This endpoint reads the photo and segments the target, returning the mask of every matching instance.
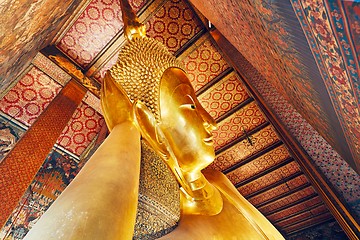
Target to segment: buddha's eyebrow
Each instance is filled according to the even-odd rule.
[[[195,103],[194,99],[193,98],[190,94],[186,94],[185,97],[187,97],[192,101],[190,102]]]

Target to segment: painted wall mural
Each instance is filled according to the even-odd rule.
[[[57,148],[53,148],[52,152],[50,152],[28,189],[21,199],[17,207],[12,214],[3,228],[0,232],[0,239],[10,239],[15,240],[22,239],[41,216],[50,206],[77,174],[83,165],[82,162],[65,152]]]
[[[291,103],[297,110],[340,154],[356,170],[356,162],[360,163],[359,144],[359,132],[360,127],[359,108],[359,61],[356,51],[359,45],[357,29],[359,25],[359,3],[355,1],[299,1],[293,0],[288,2],[282,1],[259,0],[253,1],[237,1],[227,0],[226,3],[215,0],[206,1],[200,0],[192,0],[192,2],[238,50],[277,91]],[[214,10],[214,5],[219,6]],[[225,12],[227,17],[223,17]]]
[[[359,75],[359,58],[358,54],[359,44],[359,25],[360,3],[349,1],[319,1],[308,2],[294,0],[292,4],[304,32],[310,43],[311,50],[322,74],[323,80],[344,133],[351,152],[355,161],[360,161],[360,125],[359,98],[360,94]],[[350,162],[353,167],[355,166]]]
[[[8,153],[15,145],[25,131],[25,129],[11,121],[11,118],[4,113],[0,111],[0,163],[1,163]]]

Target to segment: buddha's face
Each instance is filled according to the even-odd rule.
[[[213,136],[211,132],[216,128],[216,124],[214,120],[205,110],[198,101],[193,88],[184,72],[177,68],[170,68],[164,72],[161,80],[160,93],[160,114],[161,128],[183,172],[189,173],[199,171],[203,169],[207,166],[214,160],[215,154],[213,143]]]

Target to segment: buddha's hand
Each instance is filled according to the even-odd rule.
[[[102,85],[100,97],[101,101],[101,105],[105,121],[110,131],[117,125],[127,121],[133,122],[133,114],[132,105],[124,90],[116,84],[114,80],[109,71],[107,71],[105,76],[103,80],[103,85]]]

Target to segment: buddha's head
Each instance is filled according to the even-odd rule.
[[[191,181],[198,173],[212,162],[215,156],[211,131],[216,127],[216,123],[200,104],[189,80],[181,66],[162,44],[153,39],[142,37],[133,39],[120,51],[118,62],[111,70],[111,74],[120,88],[124,90],[134,106],[135,119],[144,139],[163,157],[173,171],[182,171],[174,172],[175,176],[181,174]],[[175,168],[170,165],[179,165]]]
[[[169,68],[162,75],[160,83],[160,89],[159,106],[160,118],[159,125],[180,166],[181,170],[185,173],[195,172],[200,171],[209,165],[214,159],[215,155],[214,151],[212,131],[214,130],[216,125],[213,119],[205,110],[201,105],[196,97],[195,92],[184,71],[178,68]]]

